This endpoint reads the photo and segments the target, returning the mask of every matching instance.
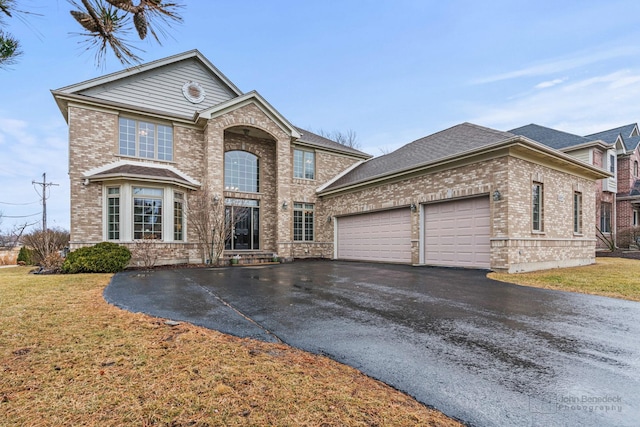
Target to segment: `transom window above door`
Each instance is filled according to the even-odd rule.
[[[121,117],[119,120],[119,155],[128,156],[159,160],[169,161],[173,161],[173,128],[170,126],[159,124],[135,120]]]
[[[229,151],[225,153],[224,170],[224,185],[226,191],[250,192],[255,193],[259,192],[259,160],[257,156],[251,153],[244,151]]]

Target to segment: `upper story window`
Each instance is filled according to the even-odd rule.
[[[294,149],[294,163],[293,167],[294,173],[294,178],[311,179],[315,179],[315,153],[311,151],[307,151],[296,149]]]
[[[135,120],[121,117],[119,120],[119,154],[121,155],[168,161],[173,161],[173,129],[171,126]]]
[[[616,159],[615,155],[611,154],[609,154],[609,169],[611,173],[615,174]]]
[[[638,177],[638,161],[634,161],[633,168],[633,175],[634,177]]]
[[[532,230],[535,232],[544,232],[543,221],[543,183],[534,182],[532,186]]]
[[[229,151],[225,153],[224,174],[225,191],[259,192],[259,160],[257,156],[248,152],[242,151]]]

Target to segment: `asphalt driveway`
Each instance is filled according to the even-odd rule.
[[[409,394],[420,401],[472,426],[637,426],[640,418],[640,303],[586,295],[515,286],[486,279],[484,271],[339,262],[307,261],[261,267],[133,271],[116,274],[104,293],[107,301],[125,309],[192,323],[235,335],[287,344],[340,361]]]

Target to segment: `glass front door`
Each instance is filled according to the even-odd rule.
[[[225,211],[226,223],[229,233],[225,247],[226,250],[255,250],[260,248],[259,229],[259,204],[257,200],[234,199],[225,199]]]

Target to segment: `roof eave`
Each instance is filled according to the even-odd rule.
[[[124,173],[114,173],[110,174],[100,174],[85,178],[90,182],[103,182],[108,181],[131,180],[154,183],[167,184],[171,184],[192,190],[196,190],[200,188],[201,184],[195,184],[179,179],[167,177],[156,177],[142,174]]]
[[[373,156],[363,152],[356,152],[349,150],[341,150],[338,148],[333,148],[327,147],[322,145],[307,141],[302,141],[298,139],[292,143],[296,145],[307,147],[340,154],[367,160],[373,158]]]
[[[191,117],[176,115],[171,115],[161,111],[146,108],[134,107],[126,104],[75,94],[68,94],[55,91],[51,91],[66,121],[68,122],[68,108],[70,104],[77,104],[86,105],[113,111],[119,113],[125,113],[141,115],[147,115],[168,120],[187,124],[194,125],[195,121]]]
[[[614,144],[609,144],[602,140],[594,140],[587,142],[571,146],[561,148],[559,151],[567,153],[568,152],[586,148],[595,147],[599,147],[605,149],[610,149],[614,148]]]

